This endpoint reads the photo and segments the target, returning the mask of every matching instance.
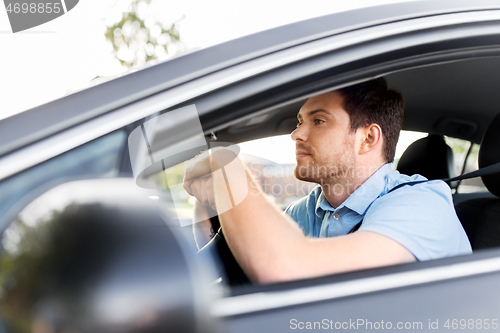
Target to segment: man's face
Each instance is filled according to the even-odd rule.
[[[298,113],[298,128],[290,135],[296,143],[296,153],[297,165],[294,172],[297,179],[322,184],[343,184],[351,178],[354,172],[355,160],[355,133],[350,130],[350,117],[342,107],[343,97],[339,92],[331,92],[313,97],[307,100]]]

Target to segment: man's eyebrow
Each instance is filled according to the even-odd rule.
[[[313,115],[320,112],[325,112],[325,113],[329,114],[331,113],[324,109],[316,109],[311,111],[310,111],[306,114],[309,116]],[[302,116],[299,112],[297,115],[298,120],[299,119],[303,118],[302,117]]]

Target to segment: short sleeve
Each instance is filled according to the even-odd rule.
[[[448,186],[442,181],[432,181],[411,186],[404,186],[375,200],[366,213],[363,223],[359,230],[370,231],[380,234],[392,239],[405,247],[419,260],[427,260],[472,253],[471,246],[461,224],[456,215],[451,196],[451,192]]]

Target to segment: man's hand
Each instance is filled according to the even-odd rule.
[[[205,151],[192,159],[186,162],[184,168],[185,176],[183,186],[188,193],[192,196],[194,195],[191,189],[192,183],[202,178],[206,177],[210,177],[212,170],[210,163],[209,151]]]
[[[214,211],[216,209],[213,180],[213,172],[227,165],[237,158],[237,154],[234,152],[234,148],[229,147],[218,147],[209,151],[205,151],[186,163],[184,171],[185,171],[185,176],[183,186],[190,196],[194,196],[204,205],[209,205]]]
[[[213,179],[210,175],[205,177],[196,179],[189,181],[185,181],[183,185],[186,190],[190,195],[195,197],[200,203],[206,206],[210,206],[214,210],[216,211],[215,197],[214,192],[213,183]]]
[[[216,212],[215,197],[213,187],[213,179],[211,175],[212,169],[210,165],[209,153],[207,151],[186,162],[184,170],[185,176],[183,186],[190,196],[194,196],[197,200],[194,206],[194,214],[193,233],[198,250],[204,247],[210,239],[214,236],[214,232],[210,218],[214,212],[209,213],[208,205]]]
[[[209,152],[205,151],[186,163],[184,170],[185,172],[185,176],[183,184],[184,189],[188,192],[189,195],[196,197],[201,204],[208,205],[215,210],[215,200],[213,190],[213,180],[210,175],[212,171],[210,164]]]

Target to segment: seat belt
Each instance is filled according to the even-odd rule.
[[[411,186],[429,181],[430,180],[423,180],[419,181],[415,181],[403,183],[396,186],[390,190],[389,191],[387,194],[388,194],[406,185]],[[363,219],[353,227],[348,233],[349,234],[356,232],[359,229],[363,222]]]
[[[500,173],[500,162],[483,168],[458,176],[441,180],[450,185],[451,182],[478,177],[486,176],[491,174]],[[419,181],[415,181],[403,183],[398,185],[391,189],[388,193],[389,193],[406,185],[412,186],[413,185],[430,181],[431,180],[423,180]]]
[[[451,182],[456,181],[478,177],[485,176],[497,173],[500,173],[500,162],[499,162],[472,172],[467,173],[459,176],[445,179],[440,179],[449,185]],[[421,180],[419,181],[414,181],[410,182],[402,183],[392,188],[388,193],[390,193],[402,187],[407,186],[412,186],[421,183],[427,182],[432,180]],[[348,234],[350,234],[358,230],[362,224],[363,220],[362,220],[357,224],[350,230]]]

